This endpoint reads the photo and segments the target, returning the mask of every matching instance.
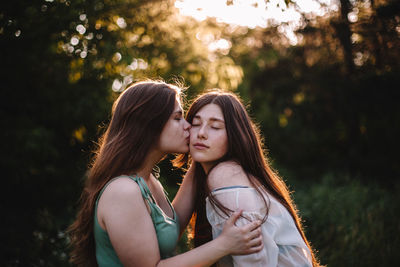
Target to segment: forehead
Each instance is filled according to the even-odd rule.
[[[224,120],[224,117],[221,109],[218,105],[214,104],[207,104],[198,111],[195,115],[195,117],[199,117],[206,120],[211,118],[215,118],[220,120]]]
[[[181,111],[183,110],[179,99],[176,99],[175,101],[174,112]]]

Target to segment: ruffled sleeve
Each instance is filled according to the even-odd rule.
[[[259,220],[263,220],[266,214],[266,206],[263,197],[266,201],[269,208],[267,220],[261,225],[264,246],[263,250],[257,253],[246,255],[235,255],[225,257],[219,261],[218,266],[233,266],[237,267],[252,266],[258,267],[295,266],[312,266],[308,249],[300,235],[290,215],[287,211],[278,201],[266,194],[262,196],[253,188],[231,188],[216,191],[212,193],[217,200],[226,207],[232,210],[243,209],[242,217],[237,220],[236,225],[241,226],[245,225],[252,221]],[[223,226],[228,217],[221,211],[217,212],[207,197],[206,204],[207,217],[212,227],[213,237],[214,239],[222,232]]]

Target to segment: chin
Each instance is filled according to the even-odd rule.
[[[195,161],[199,163],[208,162],[208,159],[203,156],[196,155],[196,153],[191,153],[191,158]]]

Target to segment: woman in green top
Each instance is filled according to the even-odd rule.
[[[113,104],[111,123],[100,139],[81,199],[81,206],[76,219],[69,229],[72,249],[71,261],[79,266],[171,266],[176,267],[209,266],[225,255],[232,254],[247,254],[257,252],[263,248],[259,227],[260,222],[254,222],[243,227],[236,227],[235,223],[241,212],[235,212],[225,225],[222,234],[217,238],[195,249],[172,257],[178,238],[185,228],[192,215],[194,204],[195,187],[193,181],[193,167],[189,168],[175,198],[171,204],[165,194],[162,186],[153,173],[154,166],[169,153],[188,153],[189,132],[190,124],[184,120],[181,105],[180,88],[163,82],[148,81],[134,84],[124,91]]]

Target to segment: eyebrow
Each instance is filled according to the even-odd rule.
[[[172,113],[174,114],[178,114],[182,115],[183,113],[183,111],[181,110],[177,110]]]
[[[209,118],[210,121],[215,121],[223,123],[225,123],[225,121],[221,119],[213,117]],[[196,116],[195,114],[194,119],[201,119],[201,116],[197,115]]]

